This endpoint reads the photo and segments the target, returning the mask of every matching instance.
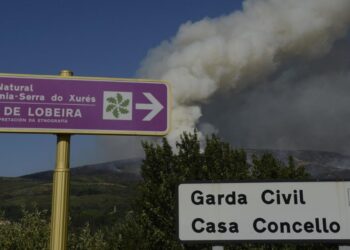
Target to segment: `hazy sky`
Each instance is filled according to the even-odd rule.
[[[62,69],[72,69],[76,75],[87,76],[126,77],[135,77],[138,68],[150,49],[175,35],[180,25],[188,21],[197,21],[206,17],[215,17],[228,14],[235,10],[241,8],[241,1],[215,0],[188,0],[166,1],[157,0],[147,1],[134,0],[120,1],[104,0],[100,1],[84,0],[55,0],[51,1],[43,0],[28,1],[18,0],[2,0],[1,4],[0,27],[1,32],[0,47],[0,73],[41,74],[57,74]],[[0,176],[16,176],[43,170],[53,169],[55,160],[55,149],[56,137],[52,135],[0,134]],[[95,161],[103,161],[103,155],[93,155],[98,143],[95,136],[78,136],[72,136],[71,165],[75,166]],[[115,158],[123,158],[133,156],[115,150]],[[132,146],[138,147],[136,143],[127,145],[132,153]],[[110,152],[114,149],[102,149]],[[124,136],[121,141],[127,140]]]
[[[231,0],[125,1],[94,1],[86,0],[28,1],[4,0],[1,6],[0,26],[2,33],[0,41],[0,73],[57,74],[62,69],[70,69],[79,76],[131,77],[140,76],[169,80],[173,87],[174,105],[172,120],[173,131],[168,137],[172,144],[183,129],[191,130],[195,127],[199,128],[201,135],[214,132],[235,146],[247,148],[292,150],[297,149],[332,151],[350,155],[350,0],[247,0],[243,1]],[[56,136],[52,135],[34,135],[0,134],[0,176],[16,176],[54,168]],[[112,137],[80,136],[72,136],[71,166],[142,156],[139,137],[116,136]]]

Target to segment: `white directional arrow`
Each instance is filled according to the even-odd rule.
[[[146,92],[143,92],[144,96],[151,102],[147,104],[141,104],[137,103],[136,105],[136,109],[141,110],[151,110],[143,119],[143,121],[150,121],[164,108],[162,104],[150,93]]]

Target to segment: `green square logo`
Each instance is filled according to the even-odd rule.
[[[132,92],[121,92],[105,91],[104,94],[103,116],[104,121],[105,120],[132,120]]]

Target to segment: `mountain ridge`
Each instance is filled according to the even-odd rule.
[[[334,152],[310,150],[285,150],[263,149],[244,149],[247,154],[248,162],[250,162],[253,155],[260,156],[265,153],[271,153],[279,160],[285,163],[289,162],[287,157],[292,156],[295,160],[296,164],[304,166],[310,174],[312,178],[319,179],[350,179],[350,156],[343,154]],[[73,177],[84,176],[86,177],[96,175],[100,175],[106,178],[109,176],[114,179],[114,178],[118,177],[123,180],[127,180],[129,179],[135,181],[141,180],[140,169],[143,158],[137,157],[139,158],[132,158],[86,165],[71,168],[71,174]],[[19,178],[45,180],[52,180],[53,171],[51,170],[24,175]]]
[[[87,165],[71,168],[70,191],[70,211],[72,215],[72,226],[81,226],[88,222],[94,227],[101,225],[110,225],[124,217],[126,213],[132,209],[132,205],[142,178],[140,171],[143,158],[133,158],[102,163]],[[51,205],[53,171],[44,171],[18,177],[0,177],[0,211],[4,211],[7,217],[11,220],[15,220],[21,217],[23,207],[30,209],[37,207],[42,210],[50,211]],[[350,157],[346,155],[331,152],[300,150],[294,151],[245,149],[247,155],[248,161],[252,162],[252,155],[260,156],[265,153],[271,153],[278,159],[283,162],[287,163],[289,155],[293,156],[297,165],[303,165],[310,174],[312,179],[317,180],[350,180]]]

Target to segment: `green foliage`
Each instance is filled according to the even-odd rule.
[[[118,211],[118,215],[112,213],[111,205],[118,208],[129,200],[124,197],[116,197],[115,193],[132,196],[126,188],[128,184],[105,183],[97,179],[92,182],[81,179],[72,182],[71,203],[80,205],[71,207],[71,214],[78,215],[72,221],[79,219],[80,225],[89,218],[101,216],[100,221],[105,221],[106,226],[97,230],[93,222],[87,223],[82,227],[70,225],[70,229],[68,237],[68,249],[79,250],[123,250],[151,250],[155,249],[176,250],[185,249],[198,250],[211,249],[211,245],[184,245],[177,240],[176,229],[176,187],[181,182],[198,180],[215,181],[224,180],[229,181],[255,179],[304,179],[308,177],[303,167],[296,165],[292,156],[288,160],[287,165],[276,159],[271,154],[255,155],[250,163],[244,150],[234,149],[227,143],[223,142],[216,136],[206,138],[204,147],[201,146],[197,133],[184,133],[176,145],[176,154],[165,138],[161,144],[143,143],[145,155],[141,170],[144,181],[139,186],[138,195],[132,211],[128,212],[123,223],[119,223],[116,219],[125,216]],[[48,249],[50,229],[48,219],[48,214],[35,209],[31,212],[22,209],[19,219],[10,221],[0,212],[0,249],[13,250]],[[237,244],[224,246],[226,250],[231,249],[336,249],[336,247],[318,244],[306,245],[282,244]],[[31,183],[28,180],[26,191],[19,187],[17,192],[28,192],[28,188],[35,196],[45,188],[46,193],[52,187],[43,182],[36,185],[36,189],[29,189]],[[1,197],[8,195],[15,197],[11,192],[19,183],[10,180],[1,186],[6,192]],[[91,202],[92,200],[101,206],[96,208]],[[96,215],[96,210],[102,211],[100,215]],[[107,188],[111,194],[106,195]],[[115,102],[120,102],[114,98]],[[116,224],[111,225],[111,221]]]
[[[249,165],[247,162],[247,158],[246,153],[242,150],[236,150],[232,149],[228,143],[222,142],[217,136],[213,136],[206,139],[206,146],[204,152],[204,164],[207,175],[203,180],[243,180],[249,178]]]
[[[88,223],[85,226],[76,232],[72,232],[69,236],[68,245],[68,249],[75,250],[83,250],[87,249],[92,250],[100,250],[107,249],[108,244],[107,243],[104,238],[104,234],[101,230],[95,231],[97,232],[92,232],[90,227]]]
[[[112,249],[137,249],[141,250],[143,249],[147,250],[143,244],[144,240],[142,233],[139,229],[140,226],[137,221],[135,215],[133,211],[130,211],[127,215],[123,224],[114,227],[112,235],[110,233],[110,238],[114,239]],[[110,239],[109,242],[113,242]]]
[[[200,141],[196,133],[184,133],[176,145],[177,153],[174,153],[167,140],[163,139],[162,144],[143,143],[145,155],[141,170],[144,182],[140,184],[139,195],[134,208],[134,212],[128,217],[120,230],[120,245],[124,249],[167,249],[171,250],[184,249],[198,250],[203,249],[211,249],[211,245],[184,245],[177,240],[176,229],[176,188],[179,182],[201,180],[212,181],[227,180],[231,181],[253,179],[304,179],[308,177],[303,167],[296,165],[292,157],[290,157],[287,165],[274,158],[272,154],[264,154],[260,156],[252,156],[252,163],[249,163],[245,151],[240,149],[233,149],[228,143],[222,142],[217,136],[206,137],[205,146],[201,151]],[[313,249],[317,246],[317,249],[331,249],[323,245],[313,245],[299,246],[291,244],[236,244],[234,245],[227,245],[225,249]]]
[[[136,217],[140,220],[136,223],[142,226],[141,233],[145,233],[144,237],[150,240],[143,240],[140,244],[139,249],[157,249],[157,247],[161,246],[165,249],[178,249],[178,244],[175,239],[175,226],[176,214],[174,213],[175,209],[175,203],[176,197],[175,186],[181,176],[176,174],[181,172],[177,171],[181,167],[181,163],[177,164],[177,157],[173,154],[170,146],[164,138],[162,146],[145,143],[143,144],[145,152],[147,156],[143,163],[142,169],[142,173],[144,177],[144,181],[140,188],[140,192],[141,194],[137,203],[142,206],[137,207]],[[159,171],[154,171],[156,169]]]
[[[46,211],[42,211],[36,210],[32,213],[24,209],[22,211],[22,216],[19,221],[10,221],[6,219],[3,211],[0,215],[0,250],[45,250],[49,248],[50,229],[50,225],[48,221]],[[73,250],[106,250],[133,249],[131,248],[119,248],[119,241],[118,239],[120,228],[115,226],[93,231],[88,222],[84,227],[73,230],[69,230],[68,239],[68,249]]]
[[[82,227],[88,222],[90,226],[93,230],[104,226],[112,226],[113,224],[121,222],[124,218],[126,213],[131,209],[131,204],[135,194],[137,184],[140,180],[134,180],[124,179],[117,174],[115,175],[99,173],[92,175],[82,174],[78,176],[74,175],[71,177],[70,188],[70,214],[72,218],[71,225],[74,229]],[[13,221],[18,221],[23,215],[21,205],[31,212],[35,212],[35,203],[38,210],[45,210],[50,211],[51,207],[52,183],[52,178],[44,180],[17,178],[0,179],[0,210],[4,211],[7,219]],[[45,215],[49,217],[50,213]]]
[[[37,210],[31,213],[25,210],[22,210],[23,216],[18,222],[11,222],[5,219],[4,214],[0,218],[0,249],[7,250],[17,250],[48,249],[49,226],[46,220],[46,212],[41,212]]]
[[[254,155],[253,154],[252,178],[261,180],[272,179],[291,179],[295,180],[300,179],[305,179],[309,177],[303,166],[296,166],[293,157],[290,156],[288,159],[288,165],[286,166],[282,162],[278,160],[270,153],[265,153],[260,158]]]

